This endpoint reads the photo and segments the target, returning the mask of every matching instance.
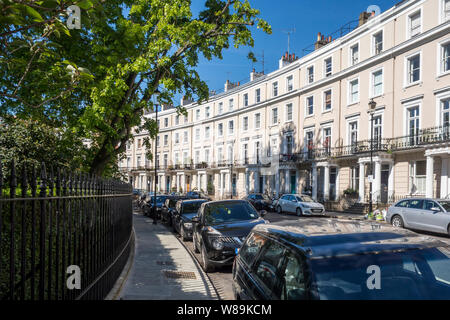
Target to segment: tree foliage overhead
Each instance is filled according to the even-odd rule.
[[[250,6],[248,0],[205,0],[203,9],[197,14],[193,13],[190,0],[117,0],[99,1],[93,0],[71,1],[54,0],[42,1],[26,1],[0,0],[0,11],[13,15],[26,12],[21,21],[0,19],[0,96],[1,112],[23,117],[32,117],[53,125],[62,126],[75,135],[88,139],[92,142],[85,151],[87,168],[91,173],[104,174],[125,149],[126,142],[132,137],[132,128],[137,126],[142,130],[147,130],[152,138],[156,135],[157,127],[155,122],[142,117],[144,111],[153,109],[153,93],[158,88],[162,91],[159,99],[161,103],[173,104],[174,95],[181,94],[201,100],[208,99],[208,88],[195,69],[201,55],[209,59],[222,58],[222,52],[232,46],[253,46],[252,28],[258,28],[270,34],[271,29],[268,23],[259,17],[260,12]],[[63,23],[65,9],[71,4],[78,4],[82,9],[81,30],[68,30]],[[12,4],[34,9],[21,8],[11,9]]]

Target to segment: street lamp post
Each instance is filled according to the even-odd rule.
[[[155,119],[157,126],[157,130],[154,145],[155,145],[154,154],[155,159],[154,172],[154,193],[153,200],[154,198],[153,215],[153,224],[157,224],[157,219],[156,215],[157,211],[156,207],[157,205],[156,197],[157,181],[157,163],[156,159],[157,153],[157,141],[159,129],[158,124],[158,103],[157,105],[159,95],[160,93],[158,89],[156,89],[153,94],[155,97]]]
[[[370,131],[371,129],[370,150],[370,177],[371,175],[369,194],[369,213],[372,212],[373,208],[373,203],[372,205],[373,200],[372,196],[373,186],[373,118],[376,106],[376,103],[372,98],[369,103],[369,108],[368,113],[370,114],[371,118],[371,126]]]

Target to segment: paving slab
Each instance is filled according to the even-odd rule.
[[[207,300],[218,299],[217,294],[209,279],[203,271],[194,261],[192,257],[175,236],[162,224],[153,225],[151,219],[135,212],[133,216],[133,223],[135,231],[135,249],[133,265],[118,299],[127,300]]]

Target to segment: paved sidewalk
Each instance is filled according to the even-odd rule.
[[[140,214],[135,213],[132,218],[136,236],[134,263],[127,280],[120,294],[120,299],[129,300],[204,300],[218,299],[214,288],[201,268],[179,241],[163,224],[153,225],[152,220]]]

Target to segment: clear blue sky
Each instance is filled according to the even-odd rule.
[[[377,5],[383,13],[401,0],[250,0],[251,5],[261,11],[261,15],[272,27],[272,35],[267,35],[254,27],[254,35],[255,43],[254,48],[244,47],[239,49],[231,48],[224,52],[223,59],[210,61],[202,58],[197,69],[203,79],[208,85],[211,90],[223,90],[225,81],[228,79],[233,82],[241,81],[241,84],[249,81],[249,75],[253,67],[258,71],[262,71],[262,63],[260,62],[254,64],[245,57],[251,49],[260,61],[263,51],[265,63],[264,68],[266,74],[278,69],[278,60],[287,49],[287,36],[284,32],[295,28],[297,30],[290,36],[290,52],[302,56],[302,49],[314,43],[318,32],[327,35],[335,31],[348,22],[358,19],[360,13],[367,10],[370,5]],[[192,0],[194,13],[202,7],[204,0]]]

